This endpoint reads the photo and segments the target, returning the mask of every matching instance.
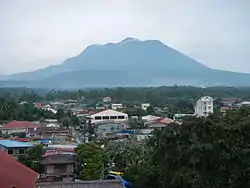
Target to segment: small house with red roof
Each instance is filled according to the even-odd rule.
[[[162,118],[156,119],[155,120],[144,123],[146,124],[144,125],[150,128],[163,128],[167,126],[172,123],[175,123],[180,124],[180,122],[174,120],[166,117]]]
[[[9,123],[3,125],[2,130],[4,132],[10,134],[16,133],[20,133],[24,132],[25,133],[33,132],[38,128],[42,126],[39,124],[34,123],[26,121],[13,121]]]
[[[1,150],[0,151],[0,187],[3,188],[35,188],[36,186],[36,182],[40,175],[31,169],[25,166],[19,162],[14,158],[6,153],[5,151]]]

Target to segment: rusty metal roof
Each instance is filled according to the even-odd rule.
[[[72,182],[62,182],[44,183],[38,183],[36,184],[36,188],[123,188],[123,187],[120,181],[116,180],[102,180],[98,181],[90,181]]]

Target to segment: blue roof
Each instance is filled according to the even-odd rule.
[[[32,147],[33,145],[32,143],[26,142],[22,142],[10,140],[0,140],[0,145],[1,145],[8,148],[24,147]]]

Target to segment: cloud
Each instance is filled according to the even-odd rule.
[[[153,1],[137,0],[91,0],[74,0],[70,1],[66,0],[46,0],[40,1],[26,0],[20,1],[10,0],[8,1],[0,1],[0,73],[9,73],[32,70],[61,62],[65,59],[78,54],[88,45],[95,43],[117,42],[128,36],[132,36],[142,39],[157,39],[172,47],[177,49],[211,67],[216,68],[246,72],[250,72],[250,66],[249,62],[250,54],[250,24],[250,1],[246,0],[188,0],[157,0]]]

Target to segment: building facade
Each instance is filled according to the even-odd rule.
[[[123,107],[123,105],[121,104],[112,104],[111,107],[113,110],[122,109]]]
[[[208,96],[205,96],[201,98],[196,102],[195,109],[195,115],[199,117],[206,117],[210,114],[213,114],[214,110],[213,103],[213,98]]]
[[[141,109],[146,111],[150,106],[150,103],[142,103],[141,105]]]
[[[0,150],[4,150],[5,151],[9,154],[15,157],[18,157],[20,155],[24,155],[27,149],[33,146],[33,144],[28,142],[20,142],[12,140],[0,140]]]
[[[90,117],[92,121],[92,123],[107,122],[119,122],[128,120],[128,114],[120,112],[113,110],[109,109],[98,113],[92,114]]]

